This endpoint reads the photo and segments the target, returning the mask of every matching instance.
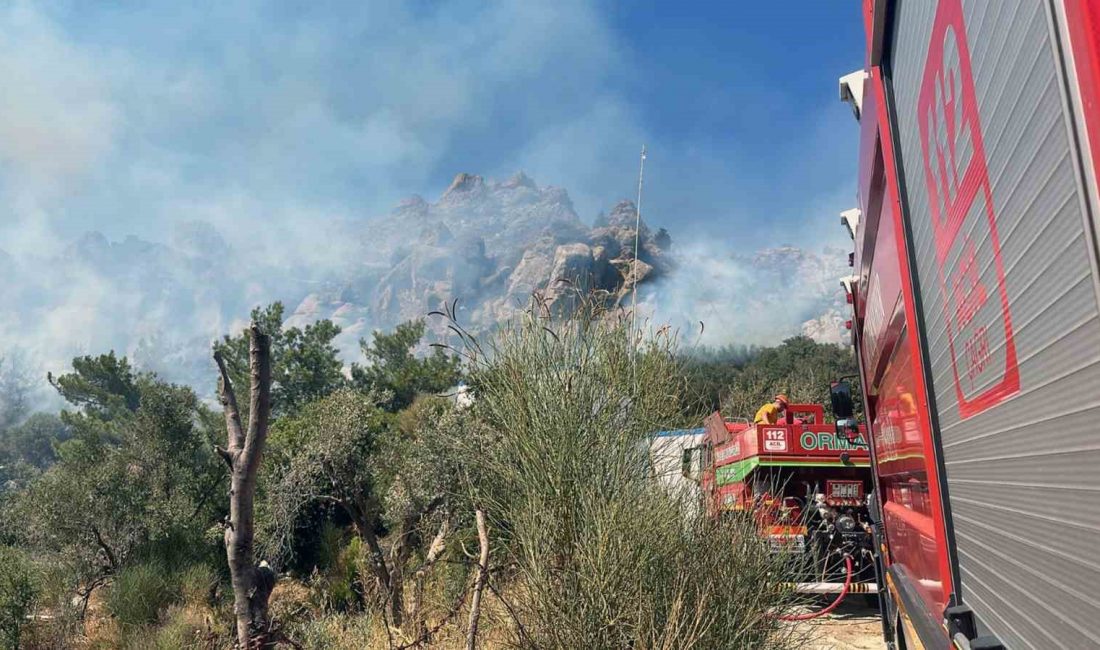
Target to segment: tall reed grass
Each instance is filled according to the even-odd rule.
[[[789,606],[794,597],[784,585],[788,569],[785,558],[770,554],[751,528],[737,522],[712,520],[703,513],[692,490],[670,490],[654,478],[649,456],[651,433],[678,425],[685,389],[674,334],[665,329],[634,336],[628,314],[601,311],[590,304],[565,321],[549,317],[553,310],[537,307],[483,341],[458,328],[475,398],[466,430],[454,435],[455,453],[463,457],[470,497],[489,514],[493,543],[492,582],[512,613],[508,644],[533,648],[628,648],[679,649],[799,647],[794,630],[777,622],[772,613]]]

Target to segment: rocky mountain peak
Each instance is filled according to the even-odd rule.
[[[459,194],[471,193],[483,189],[485,184],[482,176],[460,172],[454,178],[452,182],[442,196],[442,200],[453,199]]]
[[[672,268],[668,257],[645,229],[640,238],[639,262],[635,271],[634,256],[636,209],[631,201],[622,201],[611,210],[612,217],[604,227],[588,228],[576,214],[567,192],[560,187],[540,186],[521,170],[504,181],[487,180],[479,175],[460,172],[435,204],[415,196],[402,202],[389,215],[370,221],[361,236],[364,260],[386,260],[382,263],[366,263],[342,284],[305,298],[292,322],[331,317],[349,336],[348,346],[370,328],[386,328],[423,315],[457,299],[466,322],[476,328],[491,327],[527,305],[537,292],[550,304],[562,303],[567,286],[582,286],[608,296],[608,303],[615,306],[636,276],[640,284],[660,278]]]
[[[522,171],[518,171],[507,180],[501,184],[502,187],[507,188],[513,188],[524,187],[530,189],[538,189],[534,181]]]
[[[399,214],[405,216],[423,216],[428,212],[429,205],[420,195],[413,195],[401,201],[394,210],[394,214]]]
[[[637,208],[634,202],[630,200],[625,199],[618,202],[612,209],[610,213],[606,218],[607,225],[613,227],[626,227],[633,228],[636,222],[638,213]]]

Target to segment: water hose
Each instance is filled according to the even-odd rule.
[[[846,566],[846,578],[842,590],[833,602],[819,611],[801,614],[782,615],[775,617],[779,620],[791,622],[810,620],[823,616],[831,612],[840,604],[847,594],[850,586],[853,574],[853,567],[852,560],[850,555],[844,555]]]

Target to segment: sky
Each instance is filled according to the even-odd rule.
[[[856,0],[807,0],[803,2],[654,2],[643,0],[505,0],[306,2],[223,1],[219,3],[12,1],[0,6],[0,243],[8,254],[47,250],[95,229],[116,240],[130,234],[160,242],[195,221],[208,222],[233,242],[250,242],[262,232],[271,242],[308,242],[328,219],[364,219],[386,212],[402,198],[417,193],[433,201],[460,171],[503,179],[521,168],[541,184],[566,187],[585,221],[636,191],[639,148],[648,147],[643,213],[648,222],[667,227],[676,239],[704,238],[735,250],[785,243],[814,247],[823,241],[843,241],[836,213],[854,205],[857,128],[849,110],[837,98],[837,78],[862,64],[862,27]],[[320,241],[295,253],[325,257]]]

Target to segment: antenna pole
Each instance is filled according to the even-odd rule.
[[[640,229],[642,202],[642,195],[644,172],[644,165],[646,158],[646,146],[643,144],[640,156],[640,160],[636,209],[636,217],[634,251],[634,255],[632,267],[632,322],[631,326],[632,348],[632,371],[636,371],[636,342],[637,306],[637,276],[639,261]]]

